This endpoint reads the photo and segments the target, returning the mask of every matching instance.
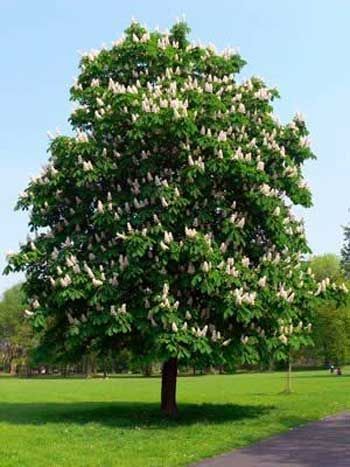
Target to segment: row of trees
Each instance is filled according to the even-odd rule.
[[[98,373],[137,372],[146,375],[152,374],[152,370],[159,370],[160,366],[157,362],[145,361],[138,355],[134,356],[126,349],[104,354],[89,353],[78,357],[55,352],[54,346],[49,346],[45,340],[40,340],[40,335],[34,334],[31,324],[24,314],[26,300],[22,285],[16,285],[4,293],[0,306],[0,368],[7,372],[14,374],[30,375],[41,370],[47,372],[58,372],[64,375],[78,373],[88,375]],[[317,366],[332,363],[336,365],[342,365],[350,361],[350,305],[345,304],[339,308],[333,300],[324,300],[316,309],[314,315],[312,336],[314,344],[304,348],[294,354],[294,365],[313,365]],[[327,276],[334,282],[341,283],[347,279],[347,273],[343,266],[346,262],[343,254],[341,261],[336,255],[327,254],[314,257],[310,260],[310,265],[318,281],[323,281]],[[235,367],[233,363],[223,368],[217,368],[218,371],[230,371]],[[200,367],[196,370],[203,371]],[[190,370],[195,372],[196,368]]]
[[[76,373],[90,375],[98,372],[109,373],[117,373],[127,371],[149,373],[149,367],[136,359],[128,351],[124,350],[114,353],[110,352],[106,355],[98,355],[92,352],[77,356],[61,353],[54,343],[50,343],[42,335],[35,333],[31,324],[24,312],[27,301],[23,287],[20,283],[5,291],[0,302],[0,370],[15,375],[21,375],[30,376],[37,373],[59,373],[65,376]]]
[[[16,285],[5,292],[0,303],[0,366],[6,371],[12,374],[16,374],[18,367],[23,366],[27,366],[31,350],[37,345],[37,339],[34,335],[32,327],[28,321],[24,316],[25,301],[25,295],[21,285]]]

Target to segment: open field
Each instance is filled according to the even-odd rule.
[[[285,375],[281,373],[188,377],[178,378],[178,397],[181,413],[177,421],[167,421],[159,415],[159,402],[160,382],[158,378],[127,377],[123,376],[107,379],[15,379],[0,376],[0,465],[21,467],[56,466],[164,466],[185,465],[205,457],[248,444],[299,424],[350,408],[350,378],[346,373],[341,377],[330,375],[325,371],[297,372],[294,378],[294,393],[290,395],[282,394]]]

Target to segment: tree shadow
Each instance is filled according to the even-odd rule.
[[[66,423],[82,425],[90,423],[94,423],[109,427],[117,427],[125,429],[134,429],[138,427],[153,429],[164,427],[192,425],[196,423],[221,424],[248,419],[258,418],[273,410],[274,406],[223,404],[192,404],[184,403],[180,405],[180,415],[175,419],[170,419],[162,415],[158,403],[124,402],[114,402],[44,403],[0,403],[0,422],[6,422],[11,424],[36,425],[44,425],[48,423]]]

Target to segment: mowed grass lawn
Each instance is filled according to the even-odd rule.
[[[197,460],[252,443],[259,439],[287,430],[292,427],[334,413],[350,409],[350,378],[345,374],[341,377],[330,375],[325,371],[294,373],[294,393],[290,395],[282,394],[285,377],[284,373],[204,376],[198,377],[180,377],[178,383],[178,397],[181,413],[176,421],[165,420],[159,413],[160,380],[156,378],[128,377],[118,377],[107,379],[16,379],[0,376],[0,465],[21,467],[56,466],[164,466],[187,465]]]

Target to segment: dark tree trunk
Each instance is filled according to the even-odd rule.
[[[162,376],[161,399],[161,409],[164,414],[171,417],[176,417],[178,413],[176,402],[176,392],[177,370],[177,358],[172,358],[164,363],[162,370]]]
[[[147,363],[147,364],[143,366],[142,371],[143,375],[146,377],[151,377],[152,375],[153,367],[152,363]]]

